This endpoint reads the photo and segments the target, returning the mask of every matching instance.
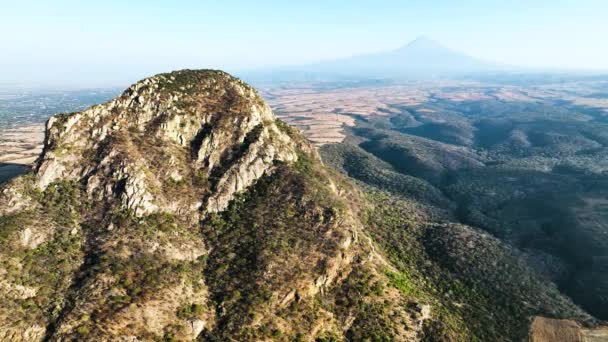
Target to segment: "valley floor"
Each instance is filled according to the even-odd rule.
[[[0,130],[0,183],[4,182],[14,177],[27,171],[34,162],[42,150],[42,146],[44,138],[44,125],[40,124],[29,125]]]

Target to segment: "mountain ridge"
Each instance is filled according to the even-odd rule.
[[[440,43],[424,36],[420,36],[412,41],[397,48],[380,52],[368,53],[329,60],[324,60],[304,65],[283,67],[283,68],[243,72],[239,74],[255,83],[302,81],[319,81],[324,82],[353,80],[386,79],[398,80],[403,79],[423,79],[459,77],[472,74],[479,74],[485,72],[505,72],[515,68],[476,58],[459,51],[444,46]]]
[[[458,73],[496,70],[498,66],[478,59],[453,49],[448,48],[437,42],[425,36],[421,36],[397,49],[381,52],[349,57],[330,62],[321,62],[316,65],[323,69],[325,63],[331,64],[337,71],[346,70],[353,72],[357,69],[367,72],[392,72],[396,74],[403,74],[410,73],[415,74],[424,72],[429,73]]]
[[[383,287],[390,282],[383,268],[392,268],[375,250],[343,193],[355,191],[325,170],[312,146],[297,132],[276,119],[254,89],[224,72],[187,70],[159,75],[137,82],[116,99],[80,112],[54,116],[48,121],[44,150],[33,173],[16,178],[3,186],[0,198],[1,239],[0,270],[4,279],[0,283],[0,339],[13,341],[100,340],[237,340],[319,338],[348,335],[355,339],[376,335],[411,341],[422,334],[422,323],[429,318],[429,305],[406,306],[406,299],[395,287]],[[322,296],[324,303],[322,309],[316,303]],[[381,304],[384,298],[391,298],[393,303]],[[370,291],[376,283],[382,290]]]
[[[317,151],[297,130],[278,120],[253,88],[224,72],[212,70],[185,70],[156,75],[136,83],[115,99],[80,112],[57,115],[48,121],[44,150],[33,173],[13,179],[1,188],[0,197],[0,340],[21,341],[257,341],[414,341],[509,340],[526,338],[532,316],[545,316],[593,322],[592,318],[528,268],[514,251],[496,239],[472,227],[451,222],[448,214],[435,213],[423,202],[415,202],[361,186],[323,164]],[[375,184],[412,181],[391,171],[376,180]],[[431,188],[429,183],[401,184],[418,195]],[[440,194],[428,194],[429,202],[445,203]],[[345,162],[362,153],[353,149]],[[360,177],[379,176],[360,173]]]

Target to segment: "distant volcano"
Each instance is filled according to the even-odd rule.
[[[453,73],[483,71],[500,69],[498,65],[475,58],[458,51],[448,48],[433,40],[426,37],[419,37],[413,41],[395,50],[384,52],[355,56],[338,60],[317,63],[310,68],[320,71],[329,71],[352,74],[418,74]]]
[[[280,82],[307,81],[345,81],[383,78],[384,79],[425,79],[439,77],[456,77],[474,73],[509,71],[511,67],[475,58],[464,53],[447,47],[427,37],[422,36],[399,48],[391,51],[367,54],[332,60],[322,61],[306,65],[272,68],[239,73],[242,78],[257,84]]]

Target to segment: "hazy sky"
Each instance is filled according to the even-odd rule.
[[[222,68],[232,71],[251,68],[304,63],[396,48],[421,35],[428,36],[448,46],[482,59],[515,65],[549,68],[595,69],[608,70],[608,0],[507,0],[359,1],[355,0],[211,1],[136,1],[0,0],[0,83],[15,82],[27,84],[124,85],[150,74],[182,68]]]

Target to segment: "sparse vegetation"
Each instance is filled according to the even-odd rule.
[[[52,148],[63,168],[58,179],[39,191],[35,174],[21,179],[13,185],[24,197],[8,198],[10,192],[2,192],[1,202],[22,205],[0,218],[0,288],[6,296],[0,299],[0,328],[20,329],[37,324],[48,339],[108,340],[127,335],[154,341],[204,340],[351,341],[392,341],[405,336],[430,341],[501,341],[525,339],[531,316],[565,317],[593,323],[593,318],[574,305],[550,280],[557,279],[565,291],[581,292],[590,283],[603,283],[605,242],[599,237],[601,219],[608,210],[601,191],[606,186],[602,169],[604,133],[580,123],[564,128],[560,121],[568,117],[569,110],[552,111],[551,105],[466,102],[457,105],[439,98],[426,110],[419,105],[382,107],[384,117],[356,117],[358,126],[347,129],[347,143],[322,147],[321,154],[334,171],[323,166],[297,130],[265,116],[254,129],[240,127],[252,106],[263,104],[250,87],[220,71],[185,71],[160,75],[127,91],[129,115],[120,115],[117,105],[82,135],[88,137],[102,125],[113,125],[102,142],[67,143]],[[295,162],[292,153],[280,160],[265,161],[269,166],[234,178],[225,177],[230,167],[249,168],[242,160],[265,155],[248,155],[254,142],[273,144],[274,152],[297,149]],[[599,286],[577,300],[601,315],[603,306],[592,302],[605,290]],[[138,111],[137,103],[159,98],[162,113]],[[208,203],[227,197],[228,207],[217,212]],[[532,120],[520,121],[521,111],[533,111]],[[271,124],[294,140],[287,144]],[[244,191],[231,192],[252,176]],[[356,179],[357,187],[339,172]],[[591,268],[579,267],[592,259]],[[137,117],[137,124],[126,121]]]

